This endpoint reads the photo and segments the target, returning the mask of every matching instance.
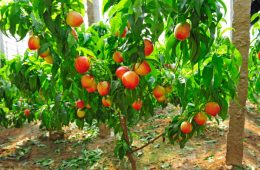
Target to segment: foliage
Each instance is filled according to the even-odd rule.
[[[15,114],[17,113],[15,110],[15,105],[21,105],[21,103],[19,100],[19,94],[20,96],[18,89],[13,85],[11,83],[8,76],[10,75],[9,71],[8,70],[9,63],[8,62],[2,54],[0,59],[2,64],[0,68],[0,125],[6,127],[10,124],[14,123],[16,127],[17,126],[20,126],[24,120],[21,114]],[[12,110],[14,111],[13,114],[6,114]]]
[[[260,51],[260,38],[259,40],[260,32],[260,26],[259,22],[255,22],[255,23],[252,27],[252,35],[254,38],[251,43],[250,49],[249,64],[248,66],[249,70],[249,76],[248,81],[249,79],[248,96],[249,100],[254,103],[257,104],[258,110],[259,112],[260,108],[260,95],[259,97],[260,91],[260,68],[259,64],[260,60],[258,56]],[[255,13],[257,14],[253,15],[251,20],[255,20],[253,19],[258,17],[256,16],[260,16],[260,14],[259,13]]]

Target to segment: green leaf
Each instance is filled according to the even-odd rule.
[[[208,88],[211,84],[213,77],[213,66],[210,64],[208,64],[208,65],[204,67],[202,75],[203,79],[203,82],[206,88]]]
[[[222,73],[223,71],[222,72],[223,64],[223,60],[222,58],[215,55],[215,57],[214,55],[212,61],[214,65],[214,88],[218,88],[221,84],[223,77]]]
[[[194,2],[195,6],[195,9],[199,17],[201,14],[200,13],[202,5],[204,1],[205,0],[196,0],[195,4]]]
[[[225,2],[222,0],[218,0],[218,1],[221,5],[223,8],[225,13],[224,14],[228,13],[227,12],[227,8]]]
[[[131,0],[120,0],[119,3],[113,6],[112,7],[109,12],[108,15],[110,17],[114,16],[115,14],[119,12],[125,8],[129,8],[131,5]]]
[[[114,150],[115,155],[119,157],[121,159],[123,159],[126,154],[128,150],[128,146],[126,142],[122,140],[123,141],[118,141]]]

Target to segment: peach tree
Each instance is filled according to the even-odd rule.
[[[0,125],[6,127],[6,128],[10,126],[19,127],[26,121],[31,122],[34,118],[30,113],[29,108],[28,110],[29,106],[33,104],[25,100],[22,97],[22,91],[19,90],[16,85],[12,83],[11,78],[12,73],[9,68],[14,66],[14,62],[18,67],[19,56],[11,61],[6,60],[4,55],[1,56],[0,78]],[[31,88],[32,88],[34,84],[31,84],[27,86]],[[18,81],[23,81],[20,76]],[[21,109],[25,109],[22,111],[21,113]],[[12,114],[8,113],[12,111]],[[34,110],[33,107],[32,110]]]
[[[29,49],[24,58],[20,67],[12,67],[12,82],[22,91],[24,96],[37,104],[35,108],[35,117],[41,120],[43,126],[49,129],[60,129],[71,122],[75,122],[79,127],[83,127],[85,122],[92,124],[94,120],[105,123],[114,129],[115,133],[119,136],[115,149],[115,154],[121,158],[127,155],[133,169],[137,169],[134,153],[147,145],[136,148],[132,146],[133,139],[130,127],[135,125],[142,120],[153,115],[155,106],[166,106],[168,102],[181,106],[180,114],[174,116],[164,132],[150,142],[160,138],[168,138],[171,143],[179,143],[182,148],[192,136],[203,132],[207,119],[225,119],[227,116],[229,100],[235,97],[236,86],[240,61],[239,55],[228,39],[222,37],[219,23],[223,16],[221,11],[225,6],[222,0],[192,0],[188,1],[172,0],[103,0],[103,13],[107,13],[109,25],[99,22],[88,28],[85,27],[82,15],[85,11],[81,0],[68,1],[54,0],[24,0],[17,3],[10,3],[2,7],[0,13],[0,28],[5,34],[22,39],[29,33],[28,45]]]

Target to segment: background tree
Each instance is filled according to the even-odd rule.
[[[87,10],[88,24],[89,26],[93,24],[95,22],[94,15],[94,11],[97,9],[94,9],[94,6],[93,1],[89,0],[86,1],[87,5]]]
[[[250,14],[251,0],[243,1],[245,0],[234,0],[233,3],[233,19],[232,26],[234,29],[232,36],[232,41],[241,54],[242,56],[242,65],[240,69],[240,81],[237,90],[238,94],[237,95],[237,100],[231,103],[229,110],[230,116],[229,126],[229,130],[227,138],[227,144],[226,163],[229,165],[241,166],[243,158],[243,143],[244,135],[245,115],[247,111],[246,109],[246,105],[248,90],[247,92],[248,86],[248,61],[250,42]]]
[[[3,35],[1,31],[0,34],[0,53],[4,53],[4,47],[3,43],[4,43],[3,39]],[[1,64],[0,62],[0,66],[1,68]]]

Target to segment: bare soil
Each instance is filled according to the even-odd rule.
[[[46,132],[39,130],[39,123],[25,125],[23,128],[0,129],[0,170],[7,170],[11,169],[20,170],[56,169],[61,166],[62,161],[72,158],[78,158],[84,149],[90,151],[98,148],[102,150],[102,155],[93,166],[82,169],[113,170],[125,170],[130,169],[127,159],[120,160],[114,156],[115,136],[111,136],[105,139],[92,136],[97,136],[96,131],[91,129],[79,130],[73,125],[64,128],[65,135],[65,139],[54,141],[48,140]],[[162,169],[181,170],[218,170],[231,169],[225,163],[226,137],[228,129],[228,121],[224,121],[219,125],[215,122],[208,122],[206,130],[204,135],[195,137],[189,141],[184,149],[180,149],[178,145],[171,145],[166,141],[164,142],[160,139],[136,153],[138,169],[143,170],[158,170]],[[244,169],[260,169],[260,114],[255,111],[250,111],[247,117],[245,129],[244,147],[244,157],[243,162],[245,166]],[[177,113],[178,109],[168,108],[169,109],[157,111],[157,118],[141,123],[132,130],[135,141],[133,146],[140,147],[152,137],[161,133],[170,120],[170,116]],[[251,110],[254,110],[253,106],[249,106]]]

